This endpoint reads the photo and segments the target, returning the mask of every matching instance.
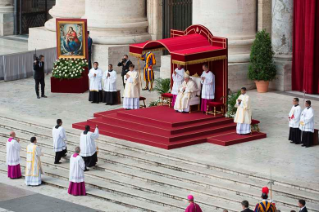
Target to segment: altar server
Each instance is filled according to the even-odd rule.
[[[16,136],[15,132],[11,132],[10,134],[10,138],[8,140],[6,144],[6,149],[7,153],[6,158],[6,162],[8,166],[8,177],[12,179],[21,178],[22,174],[21,176],[20,159],[20,148],[21,148],[19,143],[20,141],[20,139],[16,138]]]
[[[57,119],[57,123],[56,126],[53,127],[52,132],[53,142],[53,146],[55,153],[55,159],[54,164],[58,164],[62,163],[60,162],[61,158],[66,156],[67,150],[66,142],[65,141],[67,140],[65,131],[63,127],[62,126],[62,121],[61,119]]]
[[[90,101],[93,103],[99,103],[102,99],[102,74],[103,76],[102,70],[98,68],[98,62],[94,62],[93,67],[89,72],[88,76],[89,78],[90,85],[89,100]]]
[[[28,145],[27,148],[26,166],[25,171],[25,184],[29,186],[29,185],[34,186],[40,185],[42,183],[41,178],[41,174],[43,174],[40,157],[41,156],[43,155],[40,148],[38,146],[36,137],[31,137],[30,142],[31,140],[31,144]]]
[[[300,144],[301,140],[301,132],[299,128],[300,118],[301,112],[301,108],[299,105],[299,98],[294,98],[293,101],[293,105],[291,109],[288,117],[289,119],[289,125],[290,129],[289,134],[289,140],[292,142],[290,143]]]
[[[108,70],[104,72],[103,77],[102,77],[104,85],[103,86],[103,102],[107,103],[105,104],[108,105],[112,105],[117,103],[118,102],[117,95],[117,88],[116,86],[117,74],[115,70],[113,70],[113,65],[109,63]]]
[[[75,196],[81,196],[86,195],[86,191],[85,187],[84,176],[85,165],[84,161],[80,155],[80,147],[76,147],[75,149],[75,153],[70,157],[70,168],[69,177],[70,185],[69,183],[68,193]]]
[[[215,98],[215,76],[209,69],[207,64],[205,64],[201,67],[203,68],[203,72],[201,76],[201,82],[203,86],[202,89],[202,94],[201,99],[202,97],[201,104],[201,111],[206,112],[207,108],[207,103],[211,101]]]
[[[184,73],[184,81],[180,86],[178,90],[179,93],[178,93],[175,104],[174,109],[179,112],[184,113],[185,113],[189,112],[190,108],[189,102],[191,98],[196,96],[197,84],[190,78],[189,73],[188,71]]]
[[[312,146],[313,142],[314,128],[314,112],[312,107],[311,106],[311,102],[312,101],[308,100],[305,102],[305,106],[306,108],[302,111],[300,119],[300,129],[302,132],[302,141],[303,145],[302,146],[308,147]]]
[[[172,103],[172,107],[174,107],[177,95],[178,95],[178,90],[181,84],[183,83],[185,70],[180,66],[182,65],[177,65],[177,67],[173,72],[172,76],[173,84],[171,92],[172,96],[173,94]]]
[[[236,130],[237,134],[247,134],[251,133],[251,115],[252,117],[250,102],[250,98],[246,93],[246,89],[247,88],[243,87],[241,89],[241,94],[236,101],[236,103],[235,107],[237,107],[237,111],[234,120],[234,122],[237,123],[237,127]]]
[[[130,71],[125,75],[126,86],[125,87],[124,93],[123,108],[126,109],[139,109],[139,105],[140,89],[140,77],[138,72],[134,69],[135,67],[132,63],[129,68]]]
[[[194,197],[191,195],[190,194],[187,198],[189,203],[190,203],[188,207],[186,208],[185,212],[202,212],[202,211],[199,205],[194,202]]]
[[[98,160],[97,157],[97,150],[96,146],[95,139],[98,139],[99,136],[99,132],[97,124],[94,133],[90,132],[90,126],[86,124],[84,132],[81,133],[80,142],[80,146],[81,152],[80,154],[83,159],[85,162],[86,167],[91,167],[95,166]]]

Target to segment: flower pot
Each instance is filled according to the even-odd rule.
[[[262,93],[268,92],[269,82],[270,81],[255,81],[257,89],[257,92]]]

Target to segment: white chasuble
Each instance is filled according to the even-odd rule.
[[[117,74],[115,70],[112,70],[111,72],[107,70],[108,71],[105,71],[102,78],[103,80],[103,90],[106,92],[115,92],[117,91],[116,82],[117,78]]]
[[[89,157],[96,153],[96,148],[95,139],[98,139],[99,135],[99,131],[96,127],[94,133],[90,132],[87,132],[87,134],[81,133],[80,142],[80,147],[81,151],[80,154],[82,157]]]
[[[202,77],[200,78],[205,77],[205,80],[202,80],[201,78],[202,88],[202,94],[201,98],[204,99],[214,99],[215,97],[215,75],[210,71],[206,72],[204,71],[201,76]]]
[[[173,84],[171,92],[171,94],[176,95],[178,94],[178,90],[184,79],[184,75],[185,71],[182,67],[181,69],[176,68],[175,70],[176,74],[173,73],[172,76]]]
[[[301,112],[301,108],[298,104],[298,106],[292,106],[292,107],[289,113],[289,127],[295,128],[299,128],[300,118]]]
[[[60,152],[66,149],[66,145],[65,141],[67,140],[65,131],[63,127],[61,126],[60,125],[57,129],[55,126],[52,128],[53,146],[55,152]]]
[[[69,181],[72,182],[77,183],[84,182],[84,177],[85,163],[83,159],[80,155],[76,154],[72,154],[70,158],[70,164]]]
[[[236,103],[235,107],[237,107],[237,111],[234,120],[235,123],[246,124],[251,124],[251,119],[252,115],[251,111],[250,100],[249,96],[246,94],[241,94],[236,101]],[[241,101],[241,103],[238,103],[238,99],[242,100]]]
[[[20,164],[20,151],[21,147],[18,141],[13,138],[9,138],[6,144],[6,152],[7,150],[6,161],[7,165],[12,166],[14,166]]]
[[[25,181],[26,185],[40,185],[41,183],[41,174],[43,174],[40,157],[42,155],[41,150],[38,146],[32,143],[27,146],[26,169],[25,167]]]
[[[102,90],[102,70],[100,69],[96,69],[96,71],[93,67],[89,72],[88,77],[89,77],[90,87],[90,91],[93,91],[97,92]],[[95,77],[94,75],[95,73]]]
[[[139,98],[140,96],[140,80],[138,72],[135,70],[131,71],[130,71],[127,73],[129,76],[127,79],[126,74],[124,77],[126,85],[125,87],[124,94],[124,98]]]
[[[180,112],[188,112],[189,110],[189,102],[191,98],[196,96],[197,84],[190,78],[188,82],[184,81],[180,86],[178,90],[179,92],[177,96],[176,101],[174,107],[174,109],[179,111]]]
[[[314,132],[314,109],[313,111],[312,107],[308,107],[303,110],[300,117],[300,130],[308,132]]]

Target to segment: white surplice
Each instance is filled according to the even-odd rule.
[[[251,119],[252,115],[251,111],[250,100],[249,96],[246,94],[241,94],[236,101],[236,103],[235,107],[237,107],[237,111],[235,116],[234,121],[237,125],[236,130],[237,134],[247,134],[251,132]],[[238,103],[238,99],[242,100],[241,101],[241,103]]]
[[[314,109],[313,111],[312,107],[308,107],[303,110],[300,117],[300,130],[307,132],[314,132]]]
[[[175,70],[176,74],[173,73],[172,76],[173,84],[171,92],[171,94],[176,95],[178,94],[178,90],[184,79],[184,75],[185,71],[182,67],[181,69],[176,68]]]
[[[90,91],[95,91],[97,92],[102,90],[102,70],[100,69],[95,70],[93,67],[89,72],[88,77],[89,77],[90,87],[89,86]],[[94,74],[96,74],[95,78],[94,75]]]
[[[103,78],[103,90],[107,92],[115,92],[117,91],[116,82],[117,78],[117,74],[115,70],[112,70],[110,73],[108,70],[104,72],[103,75],[102,80]],[[110,76],[107,75],[110,74]]]
[[[41,150],[38,146],[33,143],[32,143],[27,146],[26,169],[25,170],[25,184],[28,185],[40,185],[41,183],[41,174],[43,174],[40,157],[42,155]]]
[[[53,145],[53,146],[55,152],[60,152],[66,149],[66,143],[65,141],[67,140],[65,131],[63,127],[61,126],[60,125],[57,129],[55,125],[52,129]]]
[[[21,147],[18,141],[13,138],[9,138],[6,144],[6,152],[7,150],[6,161],[7,165],[12,166],[14,166],[20,164],[20,151]]]
[[[299,128],[300,122],[301,108],[298,104],[298,106],[293,105],[289,113],[289,127],[295,128]]]
[[[79,155],[75,154],[78,156],[74,157],[74,155],[71,155],[70,160],[70,165],[69,180],[70,182],[79,183],[84,182],[84,176],[85,164],[83,158]]]
[[[99,131],[96,127],[94,133],[90,132],[89,132],[86,134],[85,135],[82,131],[80,138],[80,148],[81,150],[80,155],[83,157],[89,157],[95,154],[96,150],[95,138],[96,140],[99,136]]]
[[[200,78],[205,77],[205,80],[202,80],[201,78],[202,88],[202,94],[201,98],[204,99],[214,99],[215,97],[215,75],[210,71],[206,72],[204,71],[201,76],[202,77]]]

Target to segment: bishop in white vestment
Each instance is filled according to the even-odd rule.
[[[109,63],[108,70],[104,72],[102,79],[104,84],[103,85],[103,102],[107,104],[105,105],[113,105],[117,103],[118,102],[117,95],[117,88],[116,86],[117,74],[115,70],[113,70],[113,65]]]
[[[52,128],[53,146],[55,153],[55,159],[54,164],[60,164],[61,162],[60,163],[61,158],[66,156],[67,150],[66,142],[65,141],[67,140],[65,131],[63,127],[62,126],[62,121],[61,119],[57,119],[57,125]]]
[[[86,191],[85,186],[84,177],[85,163],[81,156],[79,155],[80,153],[80,147],[76,147],[75,149],[75,153],[70,157],[70,168],[69,177],[70,185],[69,183],[68,193],[75,196],[81,196],[86,195]]]
[[[90,85],[89,86],[90,91],[89,96],[89,101],[91,101],[93,103],[99,103],[102,99],[102,74],[103,76],[102,70],[98,68],[98,63],[96,62],[94,62],[93,67],[89,72],[88,76]]]
[[[311,106],[311,102],[312,101],[308,100],[305,102],[305,106],[306,108],[302,111],[300,119],[300,129],[302,132],[302,141],[303,145],[301,146],[309,147],[313,145],[314,124],[314,111],[312,107]]]
[[[125,82],[126,84],[124,92],[123,108],[128,110],[129,109],[139,109],[140,88],[140,77],[138,73],[134,68],[135,67],[132,63],[129,68],[130,71],[125,75]]]
[[[174,109],[175,110],[182,113],[186,113],[189,112],[190,108],[190,104],[189,103],[191,98],[195,97],[196,95],[197,86],[195,82],[190,78],[188,70],[184,75],[184,81],[180,86],[178,90],[179,93],[178,93],[175,104]]]
[[[90,126],[88,125],[85,126],[85,131],[81,133],[80,140],[80,146],[81,152],[80,154],[83,159],[85,162],[86,167],[90,167],[95,166],[98,160],[97,157],[97,150],[96,146],[95,139],[98,139],[99,135],[99,133],[98,126],[96,126],[94,133],[90,132]]]
[[[300,144],[301,142],[301,132],[299,128],[300,118],[301,112],[301,108],[299,105],[299,100],[298,98],[294,98],[293,101],[293,105],[289,113],[289,117],[288,115],[289,121],[289,125],[290,129],[289,134],[289,140],[292,142],[290,143]]]
[[[241,89],[241,94],[236,101],[236,103],[237,111],[234,120],[234,122],[238,124],[237,125],[236,130],[237,134],[247,134],[251,133],[251,119],[252,115],[251,111],[250,100],[249,96],[246,93],[246,88],[244,87],[242,88]]]
[[[209,70],[207,64],[204,64],[203,67],[203,72],[201,76],[202,90],[201,99],[202,97],[201,104],[201,111],[206,112],[207,108],[207,103],[211,101],[215,98],[215,75],[210,71]]]
[[[182,65],[177,65],[177,67],[174,71],[172,75],[173,86],[172,87],[171,94],[173,95],[172,102],[171,106],[174,107],[177,95],[178,95],[178,90],[182,83],[183,83],[185,70],[180,66]]]
[[[22,174],[21,176],[20,159],[20,150],[21,148],[19,143],[20,141],[20,139],[16,138],[16,136],[15,132],[11,132],[10,134],[10,138],[8,140],[6,144],[6,152],[7,150],[6,158],[6,162],[8,166],[8,177],[12,179],[14,179],[21,178]]]
[[[41,178],[41,174],[43,174],[40,157],[41,156],[43,155],[40,148],[38,146],[36,137],[32,137],[31,140],[31,144],[28,145],[27,148],[26,166],[25,171],[25,184],[29,186],[36,186],[41,184],[42,183]]]

